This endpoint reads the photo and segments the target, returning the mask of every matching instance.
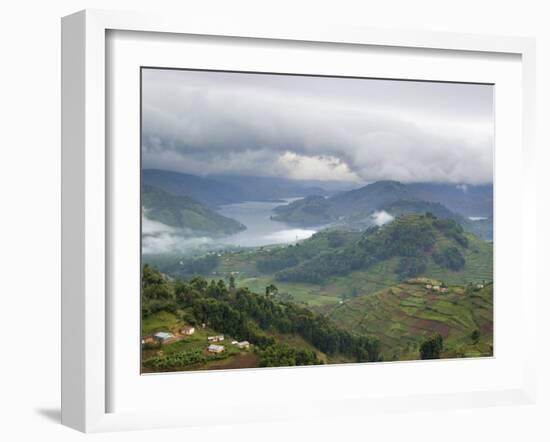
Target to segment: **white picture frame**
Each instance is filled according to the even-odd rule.
[[[523,313],[520,325],[525,344],[522,355],[522,376],[502,388],[482,389],[457,393],[433,392],[423,395],[391,394],[374,397],[359,394],[354,397],[330,395],[323,401],[315,399],[307,409],[299,404],[282,407],[276,403],[271,407],[260,407],[243,399],[235,404],[235,411],[224,419],[230,422],[248,422],[296,417],[314,417],[334,415],[333,402],[338,401],[339,414],[360,415],[380,410],[391,412],[415,409],[435,409],[533,402],[536,395],[534,344],[536,304],[535,258],[536,254],[535,217],[536,202],[534,164],[535,44],[532,39],[523,38],[349,28],[344,26],[324,26],[309,24],[299,28],[284,24],[249,23],[245,20],[228,23],[217,23],[190,17],[164,17],[108,11],[87,10],[62,18],[62,347],[62,424],[86,432],[208,424],[211,419],[199,406],[192,413],[187,410],[111,411],[108,398],[111,388],[109,373],[112,356],[108,337],[111,320],[108,297],[109,275],[109,245],[113,232],[108,226],[111,198],[108,180],[108,136],[105,123],[109,119],[106,38],[108,32],[152,32],[164,35],[192,35],[275,40],[291,44],[301,42],[348,45],[368,45],[383,48],[425,49],[474,53],[481,58],[486,54],[508,54],[520,57],[521,70],[521,144],[518,148],[522,163],[520,254],[521,266],[521,294]],[[273,369],[260,376],[275,377]],[[299,368],[286,377],[299,376]],[[224,416],[218,415],[215,420],[223,422]],[[363,368],[354,365],[355,372]],[[329,370],[342,370],[341,366]]]

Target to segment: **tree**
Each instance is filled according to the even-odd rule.
[[[478,344],[479,342],[480,337],[480,333],[479,329],[477,329],[473,331],[471,335],[472,342],[475,344]]]
[[[265,292],[266,296],[274,296],[278,294],[278,289],[274,284],[270,284],[270,285],[266,287]]]
[[[439,359],[441,352],[443,348],[443,339],[440,334],[436,334],[436,335],[426,340],[421,344],[420,349],[420,356],[422,360],[429,359]]]
[[[236,287],[235,282],[235,278],[231,275],[229,279],[229,287],[230,291],[234,291]]]

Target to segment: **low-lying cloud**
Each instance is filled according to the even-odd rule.
[[[387,212],[382,210],[383,211],[378,211],[374,212],[371,216],[372,219],[374,224],[378,226],[381,226],[390,222],[394,220],[393,216]]]
[[[475,184],[492,182],[493,157],[492,86],[404,82],[307,78],[301,77],[179,71],[145,70],[143,77],[143,167],[166,169],[205,175],[227,173],[286,177],[296,179],[311,179],[365,181],[392,179],[407,182],[431,181]]]

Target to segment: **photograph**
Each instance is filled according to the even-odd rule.
[[[493,357],[493,193],[494,171],[494,84],[421,80],[141,67],[141,269],[141,374],[172,372]]]

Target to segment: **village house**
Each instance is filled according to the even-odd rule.
[[[440,291],[441,287],[438,285],[434,285],[433,288],[434,291]]]
[[[426,284],[426,289],[432,289],[432,285],[430,284]]]
[[[232,345],[237,345],[238,343],[238,341],[234,340],[232,341]]]
[[[480,289],[484,288],[484,284],[479,283],[479,284],[476,285],[476,288]]]
[[[158,332],[154,334],[154,339],[158,342],[162,343],[166,343],[169,342],[175,338],[175,337],[172,333],[166,332]]]
[[[447,292],[448,290],[448,288],[446,287],[442,287],[441,290],[441,292]]]
[[[250,345],[248,341],[241,341],[243,342],[239,342],[236,344],[239,349],[248,349]]]
[[[218,345],[212,344],[208,346],[208,351],[212,353],[220,353],[224,351],[224,346],[222,345]]]
[[[216,336],[210,336],[207,338],[209,342],[219,342],[224,341],[224,335],[218,335]]]
[[[180,332],[182,335],[189,336],[193,335],[195,331],[195,329],[193,326],[187,325],[180,329]]]

